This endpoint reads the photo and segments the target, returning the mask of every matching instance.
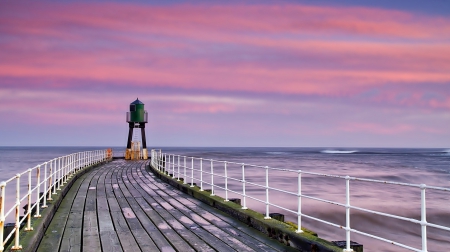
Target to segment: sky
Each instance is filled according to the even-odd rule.
[[[403,147],[450,148],[450,1],[340,1],[54,1],[23,1],[1,0],[0,6],[0,146],[126,146],[128,127],[125,116],[131,102],[138,98],[144,103],[150,117],[146,126],[147,145],[152,147],[179,146],[310,147]]]

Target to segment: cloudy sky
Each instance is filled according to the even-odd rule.
[[[150,115],[146,130],[149,146],[268,146],[345,147],[450,147],[450,1],[408,1],[408,7],[404,1],[169,1],[157,1],[46,1],[20,1],[2,0],[0,6],[0,145],[125,146],[128,129],[124,113],[138,96]]]

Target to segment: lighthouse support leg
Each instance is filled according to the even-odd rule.
[[[145,127],[145,123],[140,123],[141,132],[143,148],[143,158],[144,160],[148,159],[148,153],[146,144]]]
[[[127,144],[127,148],[125,154],[125,158],[126,160],[130,160],[132,155],[131,148],[131,143],[133,132],[134,127],[134,123],[129,123],[129,131]]]

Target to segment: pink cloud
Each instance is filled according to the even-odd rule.
[[[393,135],[407,133],[415,130],[414,126],[406,124],[389,125],[373,123],[362,123],[354,122],[354,123],[346,125],[347,126],[340,127],[340,130],[350,132],[361,132],[372,133],[382,135]]]
[[[392,101],[402,105],[417,104],[434,108],[447,108],[449,98],[424,102],[419,97],[427,90],[425,85],[407,101],[396,101],[395,97],[413,84],[430,83],[447,86],[450,81],[450,46],[447,42],[450,32],[450,19],[426,16],[390,10],[363,8],[336,8],[301,5],[219,6],[208,6],[178,5],[161,7],[130,4],[63,4],[18,6],[12,3],[3,3],[4,9],[8,9],[10,14],[0,13],[1,33],[12,38],[13,43],[4,42],[0,58],[0,77],[60,80],[84,80],[120,83],[125,87],[191,89],[256,93],[271,93],[334,97],[350,97],[372,89],[393,85],[398,86],[391,93],[378,96],[374,101]],[[228,112],[236,109],[228,105],[210,103],[210,107],[194,105],[179,107],[178,112],[195,111]],[[216,53],[214,49],[202,49],[206,47],[219,48],[229,46],[244,52],[253,50],[250,56],[257,60],[239,60],[239,55],[231,55],[237,59],[226,61],[229,51]],[[289,64],[284,55],[292,55],[307,62],[299,66],[297,62]],[[260,58],[269,53],[278,57],[272,61]],[[21,83],[22,88],[34,88],[36,84]],[[28,14],[18,17],[12,13],[20,13]],[[342,41],[341,36],[348,36],[347,41]],[[59,81],[55,81],[53,85],[64,85]],[[380,42],[380,38],[389,40]]]
[[[16,30],[10,29],[11,32],[40,33],[50,35],[48,28],[64,28],[67,23],[84,28],[88,27],[137,32],[160,32],[170,34],[193,36],[197,37],[201,33],[207,36],[210,31],[249,31],[269,33],[281,33],[285,32],[300,33],[306,32],[319,33],[342,33],[370,35],[395,36],[410,38],[427,38],[449,34],[450,28],[448,19],[416,15],[405,12],[373,8],[351,7],[335,7],[300,5],[251,5],[226,6],[214,5],[174,5],[165,7],[130,4],[76,4],[29,4],[25,6],[8,3],[3,6],[11,11],[27,11],[32,15],[28,21],[21,22],[22,29]],[[1,19],[8,24],[15,25],[9,19]],[[45,15],[45,19],[39,18]]]

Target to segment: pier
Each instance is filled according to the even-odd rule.
[[[192,251],[298,251],[264,235],[256,230],[224,213],[182,192],[163,182],[145,169],[147,161],[136,161],[114,160],[95,169],[85,174],[76,181],[65,197],[48,228],[39,246],[38,251]]]
[[[450,192],[449,188],[332,175],[209,159],[176,155],[151,149],[150,160],[135,160],[113,159],[111,149],[75,153],[50,160],[25,171],[1,183],[0,214],[0,251],[189,251],[351,251],[362,252],[362,245],[350,240],[352,234],[361,234],[412,251],[427,251],[428,237],[426,226],[450,232],[450,227],[426,221],[425,190],[444,192]],[[350,181],[405,186],[418,189],[421,197],[421,219],[408,218],[354,206],[350,204]],[[420,228],[421,248],[417,248],[381,237],[350,227],[350,210],[356,210],[400,220]],[[302,193],[302,175],[325,177],[344,182],[346,186],[346,204],[313,197]],[[345,208],[344,226],[311,216],[302,211],[302,197],[339,206]],[[302,218],[309,218],[345,231],[345,240],[334,242],[323,240],[315,233],[302,227]],[[270,172],[284,172],[283,179],[291,178],[296,186],[287,189],[273,187],[269,178]],[[271,199],[270,195],[275,192],[294,197],[299,203],[288,207]],[[273,218],[280,209],[297,217],[297,222],[286,222]],[[246,202],[250,199],[265,204],[265,212],[257,212],[249,208]],[[15,197],[16,201],[11,208],[5,208]],[[263,172],[264,176],[257,177],[255,169]],[[6,219],[15,221],[5,225]],[[232,199],[229,194],[241,196]],[[21,209],[25,209],[24,216],[20,215]],[[26,184],[27,190],[22,189]]]

